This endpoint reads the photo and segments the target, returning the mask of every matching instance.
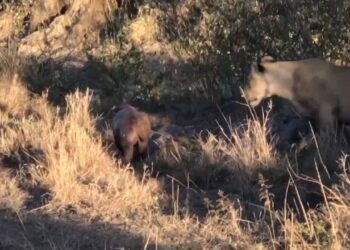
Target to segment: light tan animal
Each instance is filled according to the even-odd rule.
[[[261,62],[252,64],[248,86],[244,89],[242,94],[247,100],[251,106],[255,107],[264,99],[274,95],[287,99],[291,102],[301,114],[316,121],[318,126],[325,128],[330,128],[335,129],[337,121],[344,122],[350,122],[350,67],[337,66],[317,58],[297,61],[275,61],[272,57],[266,56],[261,59]]]
[[[121,110],[118,111],[114,117],[112,123],[112,128],[116,147],[120,151],[122,158],[124,164],[129,163],[135,160],[138,160],[140,156],[143,160],[145,158],[149,140],[151,129],[151,125],[149,117],[147,113],[139,111],[134,107],[127,104],[122,106]]]

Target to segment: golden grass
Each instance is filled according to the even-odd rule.
[[[25,202],[29,195],[18,187],[18,182],[9,172],[9,171],[2,169],[0,169],[0,207],[3,208],[7,208],[11,209],[17,213],[22,209]]]
[[[170,56],[173,60],[177,60],[176,56],[173,54],[173,50],[170,44],[165,42],[161,40],[161,30],[158,21],[159,15],[161,14],[160,11],[154,10],[150,13],[145,15],[140,15],[134,20],[130,24],[127,28],[127,31],[129,43],[133,45],[134,47],[148,55],[154,56],[158,56],[165,55],[170,58]]]
[[[32,199],[24,186],[45,188],[49,192],[50,198],[44,206],[36,209],[36,213],[55,216],[62,211],[68,216],[67,207],[72,207],[80,220],[89,224],[96,221],[113,225],[123,224],[126,231],[144,238],[144,247],[157,246],[166,248],[215,249],[237,248],[252,249],[269,249],[284,245],[291,249],[314,249],[325,245],[335,250],[349,246],[348,234],[350,227],[349,199],[344,191],[350,184],[347,173],[348,164],[344,155],[338,163],[343,169],[343,186],[337,189],[324,186],[319,178],[315,180],[320,186],[327,201],[320,209],[304,209],[302,213],[306,217],[306,221],[300,221],[297,213],[286,206],[283,210],[278,211],[273,208],[273,201],[257,205],[265,215],[254,219],[247,218],[244,214],[249,212],[246,207],[241,205],[246,201],[240,199],[233,201],[227,196],[221,194],[221,198],[208,203],[209,211],[205,217],[197,218],[195,214],[188,213],[182,197],[186,188],[173,183],[173,192],[167,195],[160,181],[149,177],[147,171],[141,179],[135,175],[132,167],[120,165],[103,145],[102,135],[94,128],[96,120],[90,113],[91,92],[76,92],[66,97],[67,106],[66,110],[59,110],[49,105],[46,95],[32,97],[18,77],[0,81],[0,94],[4,108],[1,114],[0,152],[2,156],[30,155],[30,163],[19,158],[20,166],[12,166],[12,171],[1,167],[0,176],[0,207],[12,210],[23,215],[27,213],[24,204]],[[229,133],[218,136],[210,133],[208,138],[199,140],[200,148],[199,153],[189,154],[184,149],[177,152],[165,152],[162,161],[166,160],[166,155],[175,155],[177,164],[182,164],[186,161],[191,160],[197,164],[196,168],[204,168],[210,164],[215,172],[215,166],[231,170],[238,175],[236,179],[245,179],[244,172],[250,177],[242,183],[231,183],[249,189],[252,181],[257,178],[255,173],[266,169],[279,171],[278,169],[285,166],[282,172],[287,173],[287,164],[284,157],[279,156],[266,139],[266,123],[261,124],[257,119],[248,119],[241,129],[230,126]],[[164,206],[170,209],[171,213],[164,213]],[[199,156],[199,159],[187,159]]]
[[[204,240],[203,244],[211,245],[211,238],[217,238],[222,241],[242,234],[238,225],[238,215],[235,209],[231,210],[229,218],[232,222],[234,235],[221,236],[214,229],[216,225],[222,225],[220,231],[232,229],[226,226],[227,221],[220,220],[219,215],[208,216],[203,225],[190,216],[181,219],[175,207],[173,215],[163,215],[160,206],[160,201],[164,198],[164,194],[158,181],[150,179],[145,175],[140,181],[133,173],[132,168],[125,166],[121,166],[110,156],[102,145],[102,138],[94,129],[95,118],[91,116],[89,107],[92,95],[89,91],[85,93],[76,92],[71,95],[67,96],[67,109],[62,116],[57,110],[51,107],[46,100],[46,95],[32,99],[19,81],[16,86],[11,86],[11,81],[5,81],[1,83],[13,88],[15,98],[6,98],[8,106],[13,108],[13,113],[8,107],[1,117],[1,122],[5,125],[0,137],[0,152],[5,155],[12,155],[22,151],[29,154],[32,148],[42,151],[42,155],[31,155],[35,160],[34,164],[27,165],[29,174],[31,179],[29,183],[33,186],[43,187],[49,190],[51,197],[48,203],[41,209],[44,213],[53,214],[67,206],[73,206],[80,216],[88,217],[89,219],[100,218],[105,222],[126,223],[127,229],[141,235],[158,244],[171,245],[177,244],[184,245],[191,244],[195,247],[197,243]],[[1,177],[5,186],[2,190],[2,207],[20,211],[25,199],[29,199],[25,191],[19,190],[16,178],[3,173]],[[34,119],[30,116],[25,115],[27,109],[35,109],[39,114],[40,119]],[[13,114],[19,115],[15,126],[11,125],[12,119],[7,118]],[[179,206],[175,198],[173,206]],[[5,89],[0,89],[3,95]]]
[[[282,225],[284,233],[285,242],[289,249],[297,249],[301,248],[306,249],[317,249],[327,247],[327,249],[341,249],[349,247],[349,239],[348,235],[349,231],[349,199],[341,193],[338,188],[328,188],[321,182],[320,175],[319,178],[310,180],[320,185],[322,194],[326,204],[316,210],[303,211],[305,218],[305,222],[300,222],[294,214],[284,210],[284,217],[281,216]],[[348,175],[343,175],[344,184],[349,183],[349,179]],[[316,172],[319,173],[318,167],[316,166]],[[305,210],[305,206],[301,207]]]
[[[135,242],[147,249],[350,249],[350,195],[349,165],[346,153],[347,148],[327,135],[315,136],[313,145],[305,150],[310,156],[307,162],[297,155],[280,155],[267,139],[267,116],[262,123],[253,115],[238,127],[227,122],[228,132],[219,135],[209,132],[207,138],[198,140],[199,147],[185,147],[179,142],[171,141],[159,150],[159,158],[153,163],[161,166],[165,163],[174,167],[165,177],[157,178],[150,177],[149,169],[141,176],[137,175],[133,167],[121,165],[105,145],[103,135],[95,129],[96,118],[90,112],[92,97],[91,91],[82,92],[78,91],[66,96],[67,107],[58,109],[49,103],[47,95],[36,96],[29,92],[25,83],[16,73],[27,71],[17,53],[17,49],[9,43],[10,48],[0,51],[1,78],[0,87],[0,246],[3,246],[3,234],[18,248],[30,249],[43,248],[42,242],[48,242],[47,248],[59,249],[61,245],[55,239],[64,237],[62,249],[83,249],[85,241],[91,243],[88,248],[98,249],[102,240],[105,249],[121,247],[132,248]],[[180,61],[194,58],[200,52],[190,46],[186,51],[180,41],[169,42],[165,37],[160,22],[166,11],[145,5],[140,8],[139,15],[124,26],[129,48],[131,46],[162,63],[166,60]],[[318,207],[309,208],[302,198],[303,192],[298,181],[308,178],[296,171],[308,168],[314,179],[307,179],[318,187],[324,200]],[[92,4],[86,16],[87,26],[76,27],[83,29],[89,26],[89,18],[95,17],[96,5],[100,12],[106,12],[108,19],[112,21],[116,2],[109,0],[101,4],[96,0]],[[193,1],[185,1],[176,5],[175,11],[180,25],[186,26],[191,18]],[[221,169],[230,182],[225,184],[216,181],[214,190],[205,190],[205,185],[190,181],[194,174],[204,183],[209,176],[220,175]],[[324,177],[321,172],[329,163],[340,168],[339,179],[332,180],[333,186],[323,183]],[[203,17],[199,24],[205,44],[213,47],[208,19]],[[21,228],[6,231],[8,211],[17,213],[12,220],[20,220]],[[6,27],[4,36],[13,32],[12,16],[4,16],[0,27]],[[121,48],[112,41],[108,41],[105,54],[117,54]],[[78,233],[63,232],[72,225],[82,225],[86,231],[71,227]],[[184,172],[189,173],[188,180],[171,178],[171,174],[182,177]],[[60,21],[71,26],[72,16],[68,15]],[[26,238],[31,232],[40,236],[40,242],[34,238]],[[24,245],[16,241],[17,234],[26,239]],[[293,202],[287,200],[290,190],[294,190]],[[274,197],[273,187],[285,195]],[[76,1],[72,12],[78,9],[83,1]],[[189,201],[200,199],[199,204],[192,206]],[[281,208],[274,207],[278,199],[283,203]],[[78,244],[68,245],[76,235]],[[196,211],[205,208],[209,211],[203,214]],[[219,191],[229,185],[231,191]],[[36,74],[33,67],[28,69],[32,75]],[[114,239],[118,245],[108,245]],[[298,209],[291,209],[292,204],[298,205]],[[44,202],[40,200],[41,195],[47,198]],[[25,207],[33,202],[35,207]],[[34,221],[26,219],[34,215]],[[89,230],[89,236],[84,235]]]
[[[15,32],[14,22],[15,16],[14,16],[15,14],[9,11],[7,11],[0,14],[0,28],[1,32],[0,37],[0,41],[11,37]]]
[[[45,108],[49,105],[45,100],[45,96],[36,104],[41,105],[40,120],[34,121],[29,117],[22,117],[13,128],[5,125],[5,132],[1,139],[2,152],[9,154],[19,150],[25,150],[30,146],[43,152],[43,157],[38,159],[38,166],[29,170],[34,181],[48,188],[53,194],[52,203],[57,205],[74,204],[92,208],[102,212],[109,209],[117,214],[119,210],[125,209],[129,212],[134,212],[131,204],[140,209],[144,209],[155,204],[156,199],[152,199],[152,194],[157,188],[152,186],[137,185],[138,181],[127,169],[121,169],[106,152],[102,145],[101,139],[94,130],[94,121],[89,113],[89,105],[91,98],[90,91],[84,95],[76,93],[67,98],[68,109],[63,119],[55,109]],[[17,108],[22,104],[17,100],[25,100],[25,91],[18,91],[16,98],[12,106]],[[133,193],[138,194],[133,197],[128,197]],[[121,204],[116,207],[112,204]],[[26,107],[23,103],[22,107]]]
[[[253,169],[260,168],[276,168],[280,162],[280,157],[266,138],[266,125],[262,126],[258,120],[249,119],[246,123],[241,125],[245,128],[230,128],[229,135],[225,134],[221,137],[218,137],[210,133],[208,138],[205,140],[200,140],[201,145],[205,156],[205,161],[209,160],[213,164],[215,160],[224,160],[223,164],[227,166],[242,168],[249,168]]]
[[[15,75],[12,80],[13,81],[7,80],[8,81],[5,80],[0,83],[0,89],[1,87],[0,95],[1,105],[3,109],[7,109],[11,111],[11,115],[15,117],[18,116],[23,116],[25,111],[27,111],[29,103],[29,97],[27,94],[27,90],[18,80],[18,75]],[[1,113],[6,115],[6,112]]]
[[[129,43],[137,49],[141,51],[146,55],[161,59],[161,61],[165,61],[170,60],[174,62],[183,61],[189,60],[194,57],[193,53],[183,49],[180,44],[176,42],[172,43],[168,42],[162,35],[163,34],[162,29],[160,23],[160,17],[165,14],[161,10],[156,8],[149,10],[146,7],[145,10],[140,9],[140,12],[144,11],[143,15],[138,15],[126,28],[126,32]]]

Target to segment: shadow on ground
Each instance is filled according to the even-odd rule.
[[[58,218],[54,218],[47,215],[42,215],[37,212],[23,214],[18,216],[6,210],[0,210],[0,249],[14,250],[21,249],[143,249],[146,244],[147,240],[140,236],[129,232],[125,226],[120,224],[96,223],[85,222],[76,218],[75,220],[73,214],[71,219]],[[156,247],[153,243],[149,243],[147,249],[155,249]],[[167,249],[167,246],[157,246],[161,249]]]

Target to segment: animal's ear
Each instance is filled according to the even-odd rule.
[[[251,67],[251,72],[254,73],[261,73],[265,72],[265,67],[260,63],[253,63]]]
[[[262,64],[258,63],[257,66],[258,70],[260,73],[264,73],[266,69]]]
[[[267,56],[269,55],[262,57],[261,59],[261,63],[265,63],[268,62],[266,63],[276,62],[276,60],[271,56]]]

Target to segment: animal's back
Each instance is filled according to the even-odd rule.
[[[346,122],[350,123],[350,101],[349,97],[350,91],[350,67],[338,66],[334,66],[334,78],[330,80],[329,84],[338,99],[338,111],[341,119]]]
[[[121,109],[121,110],[118,111],[113,118],[113,126],[116,126],[123,122],[128,121],[131,119],[135,119],[136,114],[137,110],[131,106],[129,105],[123,105]]]
[[[343,121],[350,122],[350,101],[348,96],[350,92],[350,67],[334,65],[326,61],[320,60],[311,60],[304,60],[305,65],[302,69],[305,73],[303,77],[305,85],[301,91],[304,91],[304,96],[309,96],[311,101],[317,101],[317,106],[324,105],[328,105],[333,106],[336,111],[336,116]]]
[[[350,68],[337,66],[322,59],[314,58],[296,61],[283,61],[267,60],[263,58],[260,63],[253,64],[250,76],[249,85],[245,88],[244,93],[251,105],[255,107],[264,99],[271,96],[276,95],[291,101],[297,109],[303,115],[317,120],[318,123],[325,127],[334,127],[334,120],[338,119],[350,121],[350,113],[348,93],[350,93]]]
[[[350,104],[350,101],[348,101],[348,93],[350,93],[350,67],[341,66],[337,66],[325,61],[317,60],[319,61],[313,61],[313,64],[310,64],[308,68],[304,69],[312,72],[311,77],[318,77],[313,82],[311,78],[309,82],[308,82],[314,90],[324,92],[320,94],[332,96],[337,99],[340,105],[345,105]]]
[[[124,105],[121,110],[117,112],[113,119],[113,121],[112,128],[114,133],[117,133],[121,135],[127,135],[126,140],[131,141],[136,140],[137,135],[133,131],[137,125],[138,121],[138,117],[137,110],[131,106],[127,105]]]

